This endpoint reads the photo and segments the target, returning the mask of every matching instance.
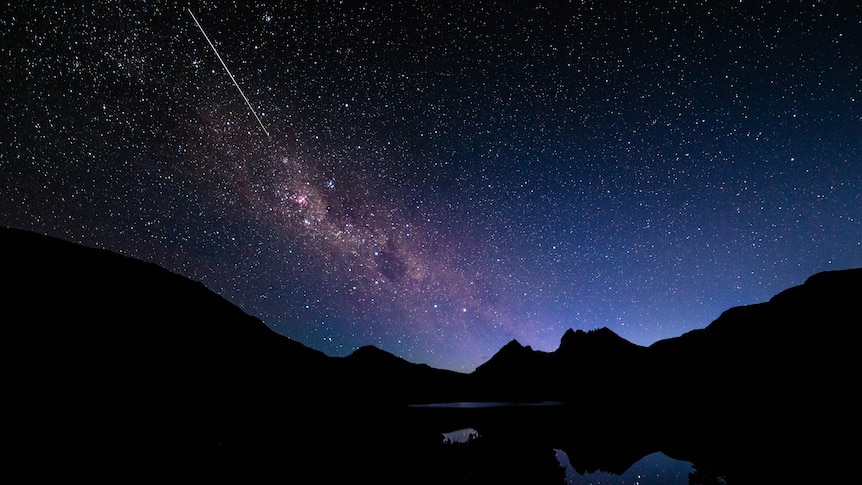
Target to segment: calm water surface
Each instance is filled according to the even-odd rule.
[[[592,473],[580,473],[571,466],[567,454],[561,450],[555,450],[556,457],[561,466],[566,467],[566,485],[689,485],[689,473],[695,471],[690,462],[676,460],[658,452],[645,456],[620,475],[599,471]],[[471,439],[480,438],[481,434],[474,428],[465,428],[443,433],[444,440],[449,443],[464,443]],[[486,407],[487,402],[477,407]]]
[[[620,475],[603,472],[588,473],[580,474],[570,466],[568,457],[562,450],[556,450],[557,458],[562,466],[566,466],[566,485],[689,485],[689,473],[695,471],[691,463],[673,459],[659,452],[648,455],[641,459]]]
[[[571,466],[568,455],[562,450],[556,448],[555,453],[560,465],[566,468],[565,481],[566,485],[689,485],[689,474],[695,471],[691,463],[674,459],[662,453],[658,452],[645,456],[620,475],[599,471],[592,473],[580,473]],[[550,406],[555,407],[563,404],[552,400],[543,402],[457,402],[417,405],[412,407],[430,408],[471,409]],[[482,439],[482,433],[475,428],[469,427],[450,431],[442,434],[444,441],[451,444],[464,443],[472,439]]]
[[[467,401],[465,402],[454,402],[423,404],[417,404],[411,405],[408,407],[417,408],[474,409],[489,408],[522,407],[549,406],[562,406],[563,402],[555,401],[523,402],[507,401],[495,401],[491,402],[481,401]]]

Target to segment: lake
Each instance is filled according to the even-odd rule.
[[[471,409],[494,408],[526,407],[547,406],[561,406],[565,403],[558,401],[541,401],[531,402],[509,401],[466,401],[462,402],[431,403],[427,404],[416,404],[407,406],[413,408],[425,408],[448,409]]]
[[[621,474],[615,474],[601,471],[580,473],[571,466],[567,455],[561,450],[555,450],[561,465],[566,467],[565,484],[570,485],[690,485],[689,474],[695,471],[691,463],[671,458],[660,452],[653,453],[642,458]]]
[[[439,466],[448,466],[447,459],[452,463],[462,463],[473,460],[520,470],[521,476],[529,475],[526,467],[536,466],[536,476],[549,478],[542,482],[566,485],[662,484],[685,485],[690,484],[690,476],[695,470],[691,462],[675,459],[659,451],[637,445],[636,440],[619,435],[620,443],[616,444],[604,437],[597,439],[594,431],[586,431],[582,434],[568,432],[564,414],[566,410],[563,403],[551,401],[538,402],[460,402],[427,404],[411,406],[422,425],[440,430],[440,440],[452,450],[448,455],[444,452],[437,456]]]
[[[656,452],[643,457],[622,473],[618,474],[602,471],[586,472],[580,472],[572,465],[566,452],[560,449],[553,449],[560,466],[565,468],[564,484],[569,485],[629,485],[633,484],[644,485],[689,485],[689,474],[695,471],[691,463],[686,461],[676,460],[660,452]],[[465,443],[482,438],[480,433],[475,428],[465,428],[443,433],[443,441],[448,444],[456,444]]]

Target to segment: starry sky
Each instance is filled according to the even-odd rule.
[[[512,339],[539,350],[555,350],[565,330],[607,328],[641,346],[705,326],[731,306],[760,302],[820,271],[862,266],[862,5],[845,1],[772,2],[744,1],[424,2],[283,1],[275,2],[123,2],[5,2],[1,19],[0,225],[26,229],[150,261],[205,284],[279,333],[333,356],[343,356],[364,345],[374,345],[413,362],[469,373]]]

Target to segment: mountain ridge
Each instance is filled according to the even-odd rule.
[[[803,284],[783,290],[765,302],[756,303],[729,308],[706,327],[689,331],[679,336],[659,340],[647,346],[643,346],[630,342],[606,327],[585,330],[569,328],[561,337],[559,346],[554,351],[538,351],[513,339],[503,346],[489,359],[470,372],[448,371],[461,374],[482,374],[502,361],[510,359],[508,354],[541,358],[559,357],[565,353],[583,352],[592,345],[606,348],[615,346],[631,350],[660,348],[683,337],[697,335],[712,327],[714,332],[738,313],[749,312],[775,301],[789,301],[803,289],[817,288],[825,284],[831,289],[836,283],[829,281],[840,279],[847,285],[857,278],[861,269],[852,268],[819,272],[808,277]],[[55,245],[54,252],[81,251],[87,253],[92,257],[103,257],[108,261],[126,261],[137,271],[151,271],[177,281],[184,281],[189,289],[212,294],[212,301],[219,301],[229,312],[255,322],[255,326],[261,327],[291,343],[298,351],[322,358],[327,357],[334,360],[362,361],[361,356],[370,354],[369,347],[380,351],[379,355],[387,354],[406,363],[435,368],[423,363],[414,363],[372,345],[361,346],[344,357],[334,357],[288,337],[276,334],[257,318],[246,314],[239,308],[207,288],[201,283],[171,272],[153,263],[142,261],[103,249],[83,246],[64,240],[12,228],[1,228],[5,250],[20,253],[26,247],[27,252],[42,252],[47,245]],[[7,245],[17,239],[17,244]],[[82,273],[83,267],[76,270]],[[39,267],[47,265],[45,261]],[[48,271],[42,267],[41,272]]]
[[[568,347],[582,345],[579,340],[592,337],[595,341],[601,335],[606,342],[614,340],[625,346],[644,348],[664,345],[665,341],[677,339],[688,333],[698,333],[706,329],[706,327],[689,331],[679,336],[659,340],[647,346],[638,345],[623,338],[607,327],[600,327],[586,330],[570,328],[566,330],[560,340],[560,344],[557,349],[550,351],[533,350],[531,346],[521,344],[517,339],[513,339],[503,346],[488,360],[467,374],[474,373],[480,368],[484,368],[501,353],[505,354],[511,352],[553,354],[562,352]],[[105,249],[82,246],[75,243],[14,228],[0,228],[5,233],[19,233],[28,240],[27,244],[37,248],[45,245],[36,242],[39,238],[57,241],[59,247],[78,248],[110,258],[122,258],[166,275],[174,278],[187,279],[189,283],[201,290],[211,292],[203,283],[189,279],[166,270],[156,264],[121,255]],[[800,285],[783,290],[765,302],[748,304],[729,308],[709,324],[722,323],[726,320],[726,314],[730,315],[745,308],[753,308],[777,300],[788,298],[800,288],[820,285],[822,281],[839,277],[848,281],[861,269],[851,268],[845,269],[824,271],[811,275]],[[432,367],[427,364],[409,361],[373,345],[363,345],[343,357],[335,357],[284,335],[284,338],[307,350],[311,353],[337,359],[347,359],[356,353],[363,354],[371,347],[411,364]],[[217,294],[212,294],[229,305],[234,311],[244,313],[240,309]],[[3,234],[4,238],[8,239],[10,234]],[[248,317],[260,321],[254,317]],[[451,371],[461,373],[465,372]]]
[[[379,429],[402,429],[408,404],[468,401],[558,401],[566,404],[560,409],[541,408],[548,432],[556,447],[591,456],[577,435],[639,436],[632,457],[653,449],[692,461],[737,471],[761,465],[764,442],[792,459],[826,459],[834,429],[854,435],[850,420],[858,365],[853,362],[862,290],[862,267],[818,273],[760,303],[730,308],[707,326],[644,347],[629,342],[607,328],[565,331],[555,351],[537,351],[513,339],[469,375],[414,363],[373,346],[363,346],[344,357],[332,357],[279,334],[201,284],[150,263],[26,231],[0,228],[4,305],[3,350],[12,365],[7,385],[9,412],[5,440],[21,463],[38,464],[43,456],[76,458],[75,466],[98,465],[81,457],[97,456],[127,459],[123,449],[145,446],[144,459],[165,458],[186,449],[203,449],[220,458],[292,450],[296,464],[319,465],[337,438],[356,466],[368,466],[369,441],[403,458],[409,446],[384,440]],[[428,428],[415,439],[433,441],[436,432],[474,414],[445,414],[443,418],[423,414],[413,425]],[[504,415],[483,422],[491,436],[513,423]],[[290,445],[294,436],[304,436],[307,453],[299,453]],[[531,436],[543,427],[526,420],[520,432]],[[787,427],[787,415],[794,418],[793,428]],[[604,446],[620,448],[613,440]]]

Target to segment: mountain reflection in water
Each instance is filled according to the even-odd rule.
[[[555,450],[558,460],[562,466],[566,467],[565,485],[620,485],[627,484],[650,485],[690,485],[689,474],[695,471],[691,463],[673,459],[660,452],[653,453],[644,457],[620,475],[601,471],[579,473],[570,465],[568,456],[561,450]]]
[[[443,436],[444,443],[450,444],[461,443],[465,443],[480,437],[478,431],[472,428],[464,428],[444,433]]]
[[[656,452],[643,457],[622,473],[618,474],[600,470],[592,471],[579,471],[572,465],[566,452],[561,449],[553,449],[560,466],[565,468],[564,485],[622,485],[627,484],[650,485],[690,485],[690,474],[695,472],[692,463],[674,459],[660,452]],[[442,433],[444,444],[461,444],[482,438],[480,432],[472,427],[468,427]],[[518,403],[492,402],[463,402],[459,403],[445,403],[433,405],[429,407],[460,408],[477,408],[500,407],[522,405]],[[540,403],[531,403],[535,405]]]

